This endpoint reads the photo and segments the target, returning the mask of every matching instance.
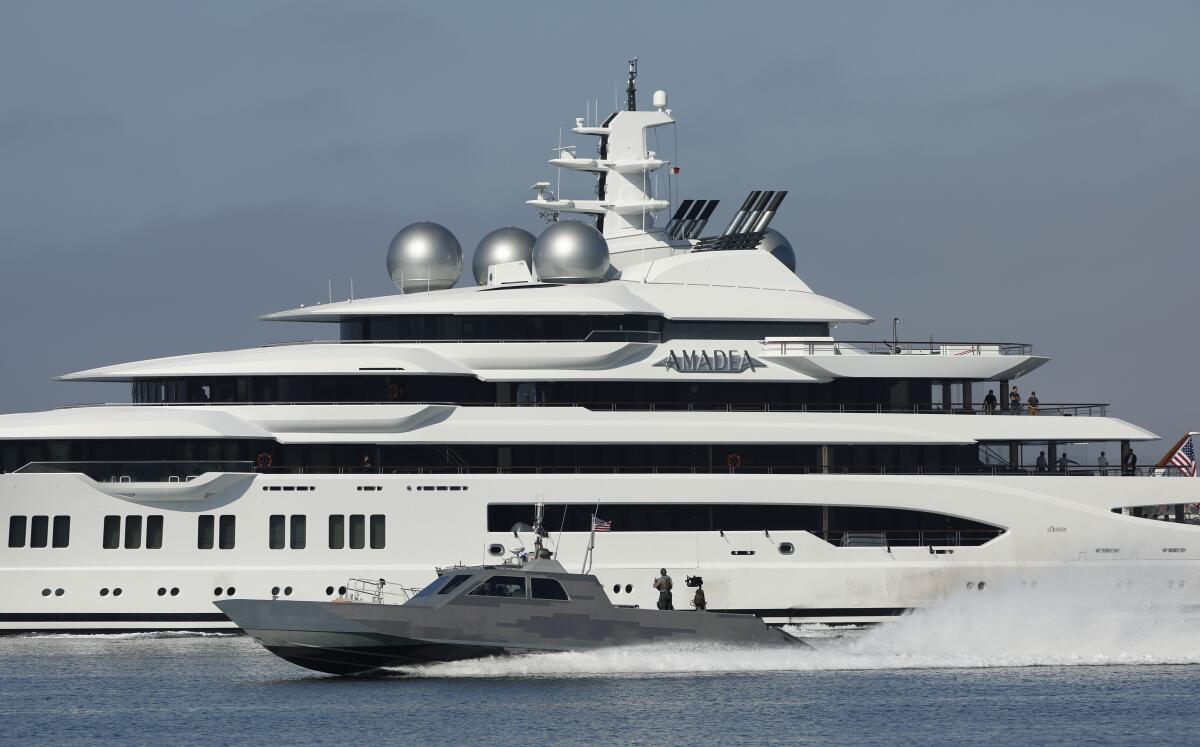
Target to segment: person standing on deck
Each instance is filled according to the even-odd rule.
[[[1010,407],[1014,415],[1015,414],[1020,414],[1022,406],[1022,402],[1018,387],[1014,385],[1011,388],[1009,396],[1010,402]]]
[[[1039,400],[1035,392],[1032,391],[1027,401],[1029,415],[1034,416],[1038,415]]]
[[[654,589],[658,590],[659,596],[657,607],[660,610],[673,610],[673,597],[672,593],[673,583],[665,568],[660,569],[660,577],[655,580],[652,585]]]
[[[997,406],[997,398],[993,390],[989,389],[988,392],[983,401],[985,414],[991,415],[995,414]]]

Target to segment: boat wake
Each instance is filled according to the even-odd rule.
[[[831,635],[832,629],[788,628],[789,632],[805,639],[811,647],[743,648],[701,643],[656,644],[582,652],[547,653],[439,664],[398,670],[407,677],[507,677],[531,675],[542,677],[641,676],[724,673],[1102,665],[1200,664],[1200,610],[1183,602],[1184,582],[1147,581],[1144,585],[1126,577],[1080,585],[1077,578],[1005,590],[967,591],[873,628]]]
[[[23,634],[14,637],[23,638],[50,639],[109,640],[142,640],[192,638],[208,638],[235,637],[241,634],[234,632],[197,631],[178,630],[176,631],[148,631],[121,633],[48,633],[44,632]]]

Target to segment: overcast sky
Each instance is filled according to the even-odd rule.
[[[122,361],[337,334],[335,329],[255,321],[255,315],[324,299],[330,277],[337,296],[391,293],[383,261],[394,231],[416,219],[434,219],[453,230],[469,253],[483,233],[505,224],[540,230],[536,215],[522,204],[564,127],[595,97],[607,111],[628,57],[640,56],[642,102],[664,87],[678,120],[682,193],[725,200],[717,224],[749,189],[766,186],[792,190],[775,224],[797,248],[800,275],[818,292],[854,305],[881,320],[871,328],[840,328],[842,337],[884,338],[897,315],[907,338],[1030,342],[1053,361],[1021,383],[1045,402],[1112,402],[1115,413],[1171,439],[1200,425],[1194,385],[1200,356],[1194,322],[1200,228],[1200,5],[1194,2],[618,3],[313,3],[309,2],[133,3],[0,3],[0,337],[0,412],[127,398],[125,386],[52,382],[54,375]]]

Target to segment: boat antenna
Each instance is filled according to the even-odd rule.
[[[628,78],[628,82],[626,91],[627,95],[627,111],[636,111],[636,90],[637,66],[638,58],[629,59]]]
[[[535,535],[534,542],[534,559],[540,559],[542,555],[542,551],[543,547],[542,540],[547,534],[544,528],[544,504],[540,501],[535,504],[535,513],[533,531]]]

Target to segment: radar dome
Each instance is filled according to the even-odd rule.
[[[767,229],[759,243],[756,249],[769,252],[792,272],[796,271],[796,257],[793,249],[786,237],[774,229]]]
[[[608,246],[604,237],[595,227],[579,221],[565,220],[556,222],[547,227],[537,239],[533,248],[533,261],[535,271],[539,280],[550,282],[571,283],[584,283],[597,282],[603,279],[610,266]]]
[[[531,272],[533,267],[533,249],[536,239],[531,233],[523,229],[514,227],[503,227],[489,233],[478,243],[472,262],[473,275],[477,285],[486,285],[488,281],[488,270],[490,266],[509,262],[525,261]]]
[[[394,284],[404,292],[420,292],[428,290],[440,290],[452,287],[461,275],[463,263],[461,246],[452,233],[441,225],[431,222],[418,222],[409,225],[398,232],[388,248],[387,259],[388,272]]]

